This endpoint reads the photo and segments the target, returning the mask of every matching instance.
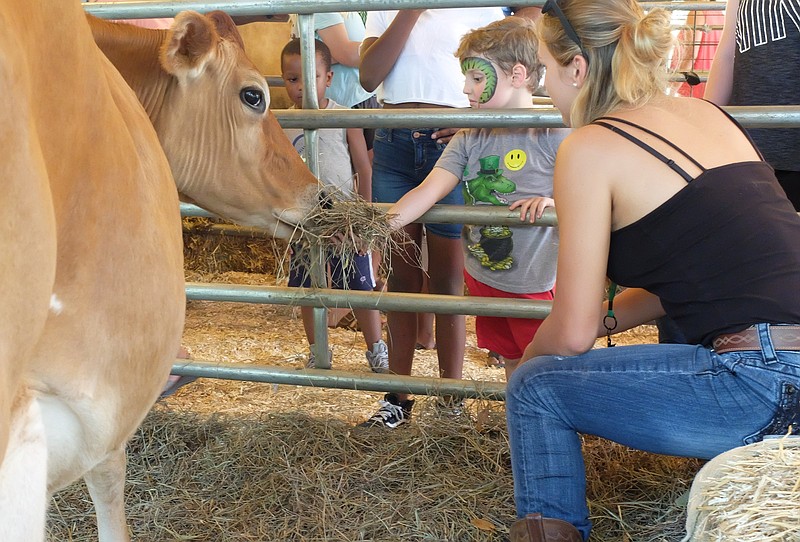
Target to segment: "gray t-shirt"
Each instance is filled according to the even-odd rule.
[[[514,201],[537,196],[553,197],[553,173],[558,146],[569,133],[569,129],[542,128],[496,129],[465,129],[458,132],[446,147],[436,166],[461,178],[465,202],[469,205],[498,205],[507,206]],[[557,228],[532,226],[493,226],[465,225],[463,235],[466,271],[476,280],[497,289],[512,293],[537,293],[551,290],[555,284],[558,235]]]
[[[784,2],[764,2],[760,0],[741,0],[737,16],[733,82],[733,89],[730,105],[791,105],[800,103],[800,0],[788,0]],[[800,171],[800,128],[778,129],[772,128],[747,129],[768,163],[778,170]]]
[[[321,183],[326,187],[336,191],[337,199],[351,199],[355,193],[355,183],[347,139],[346,128],[326,128],[318,130],[318,150],[319,178]],[[284,132],[300,154],[305,160],[305,141],[302,129],[286,128]],[[348,109],[328,99],[327,109]]]

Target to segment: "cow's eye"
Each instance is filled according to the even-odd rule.
[[[266,102],[263,91],[261,89],[254,87],[249,87],[244,89],[240,93],[240,99],[249,107],[261,113],[263,113],[266,109]]]

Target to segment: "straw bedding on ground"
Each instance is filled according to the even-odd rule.
[[[466,414],[453,418],[440,416],[431,398],[418,397],[413,423],[394,431],[354,427],[374,412],[380,393],[205,379],[191,385],[156,405],[128,447],[127,514],[133,538],[139,541],[351,541],[504,541],[514,517],[511,473],[502,402],[468,401]],[[584,438],[591,509],[595,525],[592,541],[680,541],[685,521],[684,509],[674,503],[688,488],[701,462],[637,452],[593,437]],[[308,351],[296,307],[219,303],[190,301],[184,340],[195,359],[302,367]],[[96,541],[92,506],[84,485],[79,483],[57,494],[50,507],[50,541]],[[363,339],[359,332],[339,328],[331,330],[335,369],[367,371]],[[468,318],[465,378],[503,381],[503,370],[487,365],[486,352],[476,347],[473,318]],[[276,284],[274,275],[236,272],[214,273],[187,270],[187,280],[260,284]],[[436,371],[435,351],[417,351],[414,374],[432,376]],[[646,326],[625,334],[619,344],[650,342],[656,337],[652,327]]]

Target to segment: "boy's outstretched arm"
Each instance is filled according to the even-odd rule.
[[[396,215],[391,220],[392,229],[399,229],[414,221],[455,188],[459,184],[460,180],[457,176],[442,168],[435,167],[421,184],[407,193],[389,209],[388,215]]]

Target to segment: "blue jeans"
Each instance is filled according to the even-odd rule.
[[[689,457],[710,458],[735,447],[759,441],[767,434],[786,434],[791,424],[796,432],[800,423],[800,352],[776,352],[773,348],[767,324],[758,324],[762,350],[719,354],[703,346],[671,344],[631,346],[597,349],[574,357],[544,356],[535,358],[517,368],[508,383],[506,405],[517,513],[519,517],[535,512],[572,522],[587,540],[591,526],[585,493],[586,483],[579,433],[597,435],[630,447],[655,453]]]
[[[405,194],[420,184],[432,170],[446,145],[435,142],[430,136],[436,129],[381,129],[376,130],[374,142],[373,181],[372,193],[374,202],[387,203],[395,203]],[[426,228],[429,232],[446,238],[457,239],[461,237],[462,224],[426,224]],[[462,188],[459,184],[454,190],[437,203],[464,205]]]

